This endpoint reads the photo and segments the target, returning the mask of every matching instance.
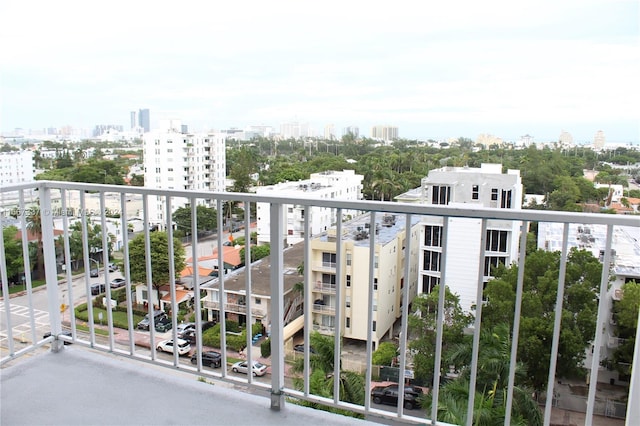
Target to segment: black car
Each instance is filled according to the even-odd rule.
[[[217,368],[221,367],[221,362],[222,358],[220,353],[213,351],[206,351],[202,353],[202,362],[203,366],[208,366],[213,368]],[[191,358],[191,363],[195,365],[198,361],[197,360],[198,353],[194,353]]]
[[[217,324],[217,321],[206,321],[208,322],[204,322],[201,327],[202,332],[204,332]]]
[[[179,337],[184,340],[188,341],[190,344],[195,345],[196,341],[196,333],[195,329],[189,329],[185,331],[184,331]]]
[[[155,321],[154,326],[155,324],[155,330],[158,332],[165,332],[172,329],[172,320],[166,316],[161,316]]]
[[[91,286],[91,295],[97,295],[105,292],[106,290],[105,285],[103,284],[95,284]]]
[[[304,353],[305,348],[304,345],[305,344],[294,345],[294,350],[295,352]],[[311,348],[310,346],[309,351],[311,354],[315,354],[315,351],[312,346]]]
[[[149,315],[147,314],[137,325],[137,329],[141,330],[145,330],[148,331],[149,329],[149,325],[150,321],[149,319]],[[165,312],[160,310],[156,310],[155,312],[154,310],[154,323],[156,323],[161,319],[167,316]]]
[[[398,385],[389,385],[387,386],[377,386],[372,389],[371,394],[374,403],[378,404],[397,405],[398,401]],[[419,406],[418,398],[423,394],[422,389],[414,386],[407,385],[404,389],[404,408],[410,410]]]

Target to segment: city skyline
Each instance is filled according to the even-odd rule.
[[[576,143],[590,142],[601,129],[609,143],[640,143],[640,105],[638,30],[638,2],[630,1],[505,2],[501,1],[430,4],[400,1],[391,9],[378,2],[326,2],[299,10],[287,2],[243,2],[221,5],[192,1],[171,9],[143,1],[132,4],[116,1],[96,14],[86,3],[63,0],[54,4],[38,1],[2,2],[2,15],[15,17],[0,28],[0,40],[6,50],[0,59],[2,109],[0,130],[7,133],[15,128],[43,128],[68,125],[90,129],[100,122],[129,126],[131,112],[142,106],[151,110],[151,129],[163,119],[176,117],[195,131],[263,124],[276,128],[290,121],[309,122],[319,135],[328,123],[339,129],[356,125],[366,137],[373,125],[397,125],[401,139],[471,137],[489,133],[510,141],[528,133],[541,141],[557,140],[563,130],[570,133]]]

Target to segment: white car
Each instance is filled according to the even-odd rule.
[[[233,372],[247,374],[248,370],[248,361],[240,361],[233,364],[231,368]],[[267,366],[258,362],[254,361],[252,371],[253,376],[263,376],[266,374]]]
[[[173,339],[168,339],[170,340],[165,340],[161,342],[157,346],[157,351],[163,352],[174,353],[174,344]],[[191,347],[190,343],[186,341],[181,339],[177,339],[177,345],[178,349],[177,351],[179,355],[186,355],[191,351]]]

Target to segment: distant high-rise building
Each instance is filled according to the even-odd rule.
[[[351,134],[355,140],[356,139],[359,137],[359,128],[356,126],[348,126],[344,128],[343,129],[342,135],[345,136]]]
[[[375,139],[379,139],[385,141],[392,141],[398,139],[398,127],[385,125],[376,125],[371,128],[371,138]]]
[[[130,114],[130,127],[131,129],[135,129],[137,125],[136,117],[136,113],[135,111],[131,111]]]
[[[143,129],[145,133],[150,131],[150,114],[149,109],[140,109],[138,115],[138,122],[139,126]]]
[[[328,140],[332,140],[336,139],[335,134],[335,128],[333,124],[326,124],[324,128],[324,139]]]
[[[308,123],[292,122],[281,124],[280,129],[280,134],[282,139],[295,139],[304,138],[312,136],[312,132],[311,131]]]
[[[226,155],[225,151],[226,135],[219,133],[205,133],[185,134],[181,133],[181,123],[177,120],[169,120],[175,127],[145,133],[143,137],[144,141],[145,186],[151,188],[206,191],[221,192],[225,191],[226,167]],[[154,196],[149,198],[149,221],[164,228],[170,220],[166,215],[166,198],[162,196]],[[172,200],[173,211],[186,205],[190,201],[186,198]],[[201,200],[202,204],[210,204],[211,200]]]
[[[594,144],[593,144],[595,149],[603,149],[605,145],[606,142],[604,133],[602,130],[598,130],[600,131],[597,131],[595,136],[594,139]]]
[[[181,133],[185,134],[188,133],[188,125],[186,125],[182,124],[181,127]]]
[[[562,131],[559,137],[559,144],[561,145],[568,146],[573,145],[573,139],[572,135],[568,132],[567,132],[563,130]]]

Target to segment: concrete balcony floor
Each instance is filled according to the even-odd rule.
[[[288,403],[279,411],[271,410],[269,396],[253,394],[234,389],[235,385],[224,382],[200,382],[195,375],[138,361],[128,358],[74,345],[65,347],[60,353],[44,352],[22,356],[6,364],[0,372],[0,424],[5,425],[284,425],[354,425],[377,424]]]

